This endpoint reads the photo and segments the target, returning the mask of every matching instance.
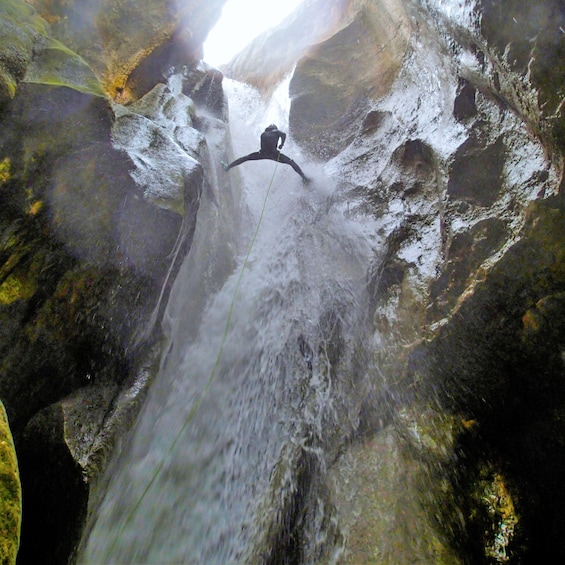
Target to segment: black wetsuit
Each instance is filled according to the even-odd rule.
[[[299,166],[291,159],[287,156],[281,153],[277,147],[280,138],[281,141],[280,150],[283,147],[286,139],[286,134],[278,129],[271,129],[267,128],[261,135],[260,141],[261,145],[261,150],[239,158],[228,165],[226,170],[239,165],[246,161],[267,159],[290,165],[302,178],[303,180],[307,180],[307,178]]]

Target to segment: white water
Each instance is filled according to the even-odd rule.
[[[170,337],[168,355],[115,471],[82,559],[83,563],[155,564],[174,563],[215,564],[244,563],[261,537],[261,526],[283,510],[275,506],[284,499],[283,487],[271,483],[274,469],[283,463],[292,471],[295,460],[283,461],[287,453],[303,450],[315,452],[323,471],[326,452],[334,450],[356,428],[359,409],[367,392],[366,360],[362,358],[367,324],[367,268],[374,256],[373,244],[359,219],[347,219],[337,202],[337,189],[331,179],[325,177],[319,165],[307,163],[290,139],[283,151],[296,160],[315,181],[305,188],[291,167],[269,161],[249,162],[228,173],[242,188],[242,209],[234,204],[234,199],[222,197],[225,179],[219,176],[218,198],[203,197],[194,245],[175,283],[165,318]],[[288,106],[285,83],[266,109],[254,91],[226,80],[230,103],[230,124],[235,157],[257,149],[260,131],[273,120],[285,131]],[[216,217],[230,217],[241,228],[233,241],[218,242]],[[238,287],[238,281],[264,205],[265,211]],[[235,265],[229,264],[230,249],[236,252]]]

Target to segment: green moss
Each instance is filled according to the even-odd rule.
[[[11,175],[10,170],[10,159],[7,157],[0,161],[0,185],[8,181],[9,180]]]
[[[17,273],[19,274],[10,274],[0,286],[0,304],[6,305],[14,302],[17,300],[26,300],[32,297],[36,289],[35,281],[30,277]]]
[[[19,81],[69,87],[82,92],[104,97],[104,91],[90,66],[77,54],[58,41],[49,37],[48,23],[40,17],[31,6],[21,0],[3,0],[0,4],[0,59],[3,63],[0,67],[0,94],[13,99]]]
[[[27,46],[30,35],[46,35],[48,32],[48,25],[46,21],[38,15],[34,8],[28,3],[22,0],[3,0],[0,4],[0,24],[3,30],[2,39],[3,47],[7,47],[7,41],[10,41],[15,49]]]
[[[12,437],[4,407],[0,400],[0,564],[15,564],[19,543],[21,524],[21,506],[22,500],[19,473],[17,460]]]
[[[0,97],[13,98],[19,81],[21,80],[32,57],[33,50],[38,41],[47,33],[47,23],[39,17],[30,5],[20,0],[1,0],[0,5],[0,59],[2,63],[0,67]]]
[[[50,39],[47,47],[40,52],[28,69],[23,82],[45,84],[56,86],[65,86],[81,92],[98,96],[104,96],[104,92],[94,72],[84,59],[58,41]]]
[[[0,93],[4,94],[9,98],[13,98],[15,94],[17,86],[17,82],[14,77],[14,76],[7,72],[0,66]]]
[[[3,260],[0,266],[0,305],[6,305],[11,304],[17,300],[27,300],[33,296],[37,289],[39,272],[35,265],[37,261],[34,257],[34,243],[25,240],[25,231],[19,233],[9,228],[5,231],[3,244],[0,248]]]

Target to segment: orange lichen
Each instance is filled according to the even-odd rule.
[[[465,429],[468,430],[474,429],[478,424],[476,420],[473,419],[469,420],[464,420],[466,419],[462,420],[462,424]]]
[[[30,205],[28,212],[29,215],[34,216],[43,208],[43,202],[39,200],[37,200]]]
[[[522,320],[523,327],[526,332],[534,333],[540,330],[541,324],[539,312],[530,309],[523,315]]]

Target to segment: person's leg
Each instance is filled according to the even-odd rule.
[[[255,152],[239,158],[235,160],[224,168],[226,171],[247,161],[264,159],[265,157],[260,154],[262,153],[258,152]]]
[[[296,162],[287,156],[279,152],[278,159],[279,162],[290,165],[294,170],[296,172],[300,175],[303,180],[307,180],[306,176]]]

